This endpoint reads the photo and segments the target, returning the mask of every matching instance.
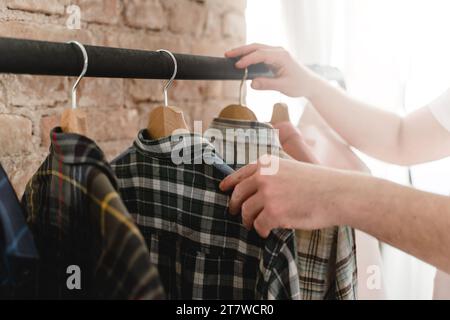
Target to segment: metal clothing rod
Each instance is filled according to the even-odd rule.
[[[78,76],[83,66],[83,57],[79,48],[70,44],[9,38],[0,38],[0,73],[64,76]],[[89,59],[89,66],[86,77],[126,78],[147,79],[169,79],[173,73],[173,63],[170,57],[166,54],[150,51],[91,46],[85,46]],[[180,54],[175,54],[179,68],[176,79],[185,80],[242,80],[245,71],[234,68],[235,60],[223,58]],[[261,76],[272,77],[272,73],[266,65],[262,64],[249,67],[249,79]]]

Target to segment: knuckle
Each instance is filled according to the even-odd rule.
[[[246,217],[249,213],[249,206],[247,202],[243,203],[241,208],[243,217]]]
[[[269,231],[267,227],[262,226],[257,229],[255,228],[260,236],[263,238],[268,238],[268,237],[270,233],[270,229]]]
[[[242,191],[243,193],[242,187],[239,183],[235,188],[235,190],[234,190],[232,198],[233,202],[238,202],[242,196]]]
[[[262,196],[264,199],[265,200],[269,199],[271,196],[271,192],[270,188],[269,188],[266,186],[262,186],[261,188],[261,192]],[[270,202],[266,205],[270,206]]]
[[[263,49],[257,49],[255,52],[255,56],[260,57],[265,55],[265,50]]]
[[[289,51],[286,50],[282,48],[279,52],[279,55],[284,58],[289,57],[290,57],[290,55]]]
[[[259,233],[262,231],[263,227],[261,223],[260,219],[256,219],[254,222],[254,224],[253,224],[256,231]]]

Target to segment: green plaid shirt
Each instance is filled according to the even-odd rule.
[[[143,129],[130,149],[113,161],[112,166],[118,178],[122,198],[145,238],[149,248],[152,261],[157,265],[164,287],[169,299],[230,299],[234,300],[249,299],[299,299],[299,280],[296,262],[295,238],[293,230],[275,230],[267,240],[260,238],[255,231],[249,231],[244,228],[240,217],[231,216],[228,211],[229,196],[220,191],[219,184],[224,177],[224,173],[215,166],[205,163],[205,155],[214,153],[213,146],[199,136],[187,134],[156,140],[149,139],[147,131]],[[180,163],[174,159],[173,155],[182,155],[187,160]]]
[[[34,290],[37,299],[153,299],[162,298],[163,294],[156,268],[150,264],[149,253],[142,236],[133,222],[117,192],[117,183],[113,172],[105,160],[104,155],[94,142],[80,135],[63,133],[59,127],[51,132],[51,141],[50,154],[29,183],[22,201],[27,215],[27,220],[36,242],[41,258]],[[81,272],[81,289],[70,290],[67,285],[68,279],[71,274],[67,273],[69,266],[78,266]],[[76,285],[76,280],[71,283]]]
[[[357,298],[357,278],[356,251],[354,230],[349,227],[336,227],[312,231],[296,230],[296,236],[297,240],[298,266],[301,294],[301,299],[306,300],[339,299],[346,300],[353,300]],[[206,133],[208,139],[213,140],[218,153],[234,169],[238,169],[246,164],[257,161],[260,157],[266,154],[272,154],[284,159],[291,159],[282,149],[276,132],[270,124],[258,122],[220,119],[215,119]]]

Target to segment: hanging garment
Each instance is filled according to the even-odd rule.
[[[35,238],[41,257],[35,289],[38,298],[75,299],[155,299],[164,297],[156,268],[150,264],[149,254],[142,236],[129,215],[117,192],[117,183],[113,173],[102,152],[93,141],[80,135],[63,133],[60,127],[51,132],[51,141],[50,154],[28,185],[22,201],[28,217],[28,221]]]
[[[342,138],[339,134],[334,131],[322,117],[310,102],[306,106],[301,118],[297,126],[308,148],[313,154],[320,165],[331,168],[361,172],[367,174],[371,174],[370,170],[360,158],[354,153],[349,145]],[[358,300],[381,300],[386,299],[386,295],[383,274],[383,267],[379,241],[373,237],[356,229],[355,235],[357,251],[358,283]],[[378,277],[373,277],[375,272]],[[283,143],[283,147],[287,146]]]
[[[447,274],[442,271],[438,270],[437,271],[435,277],[434,283],[434,287],[433,300],[449,300],[450,298],[450,274]]]
[[[312,231],[296,231],[298,258],[298,269],[300,280],[301,299],[306,300],[337,299],[350,300],[356,299],[357,273],[355,239],[353,229],[346,227],[336,227]],[[206,133],[208,140],[213,140],[218,152],[233,169],[238,169],[249,163],[257,161],[263,155],[270,154],[287,159],[291,159],[281,148],[277,133],[270,124],[258,122],[221,119],[215,119]]]
[[[32,278],[36,265],[37,259],[39,258],[33,237],[26,223],[24,215],[20,203],[12,186],[2,166],[0,164],[0,298],[12,298],[19,294],[18,291],[25,287]]]
[[[295,240],[293,230],[278,230],[273,232],[267,240],[262,239],[254,232],[245,229],[240,218],[232,216],[227,212],[229,197],[220,191],[219,184],[224,177],[223,173],[214,166],[205,163],[203,155],[215,154],[213,146],[200,136],[187,134],[151,141],[146,129],[139,133],[132,147],[112,162],[112,166],[119,180],[120,192],[125,203],[147,241],[152,261],[157,264],[161,279],[169,299],[299,299],[299,284],[295,258]]]

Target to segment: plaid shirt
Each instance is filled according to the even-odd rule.
[[[94,142],[80,135],[63,133],[59,127],[51,132],[51,141],[50,154],[28,185],[23,200],[23,205],[26,210],[29,225],[34,235],[41,257],[35,289],[37,298],[76,299],[148,299],[163,298],[162,289],[156,268],[150,264],[148,250],[142,237],[116,191],[117,183],[112,170],[105,160],[104,155]],[[78,266],[81,272],[81,290],[69,290],[67,283],[76,285],[76,281],[68,279],[72,273],[67,272],[69,266]]]
[[[119,180],[120,191],[125,203],[143,234],[149,248],[152,262],[157,265],[167,296],[172,299],[299,299],[299,285],[297,267],[295,261],[295,239],[293,230],[278,230],[273,232],[267,240],[263,240],[253,231],[249,231],[244,228],[239,217],[233,217],[228,212],[229,197],[220,191],[219,184],[224,177],[223,170],[219,170],[216,166],[207,164],[204,155],[214,153],[213,146],[199,136],[186,134],[153,141],[149,139],[147,131],[143,130],[139,134],[133,146],[113,162],[112,166]],[[181,163],[172,156],[181,155],[187,160]],[[197,159],[189,163],[189,159]]]
[[[26,223],[20,203],[12,186],[2,166],[0,164],[0,298],[12,298],[17,294],[21,287],[26,286],[26,284],[32,276],[35,269],[37,259],[39,258],[33,237]]]
[[[356,292],[357,286],[356,248],[354,234],[354,230],[348,227],[336,227],[312,231],[296,230],[298,258],[298,269],[300,277],[301,299],[306,300],[336,299],[353,300],[357,298]],[[205,134],[210,141],[214,136],[214,145],[221,156],[235,169],[239,169],[244,165],[256,161],[260,157],[266,154],[272,154],[284,159],[291,159],[282,149],[276,132],[271,125],[259,122],[229,120],[223,119],[215,119]]]

